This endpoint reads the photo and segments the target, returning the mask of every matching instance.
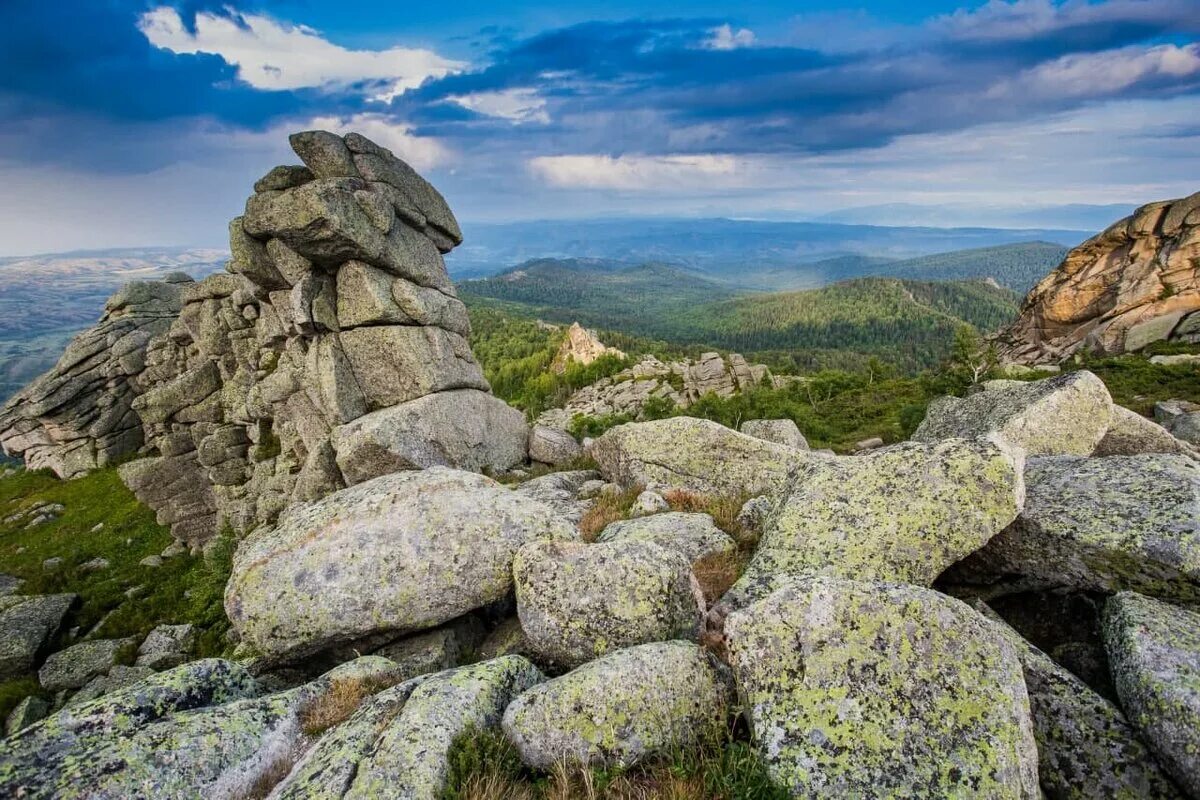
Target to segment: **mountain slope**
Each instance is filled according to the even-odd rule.
[[[494,278],[460,284],[460,293],[472,305],[501,300],[509,312],[561,322],[577,320],[588,326],[654,338],[682,346],[736,350],[776,364],[804,368],[860,361],[876,355],[911,370],[934,365],[949,353],[956,330],[965,324],[989,332],[1014,318],[1018,299],[1011,291],[979,281],[924,282],[887,278],[862,278],[804,291],[753,294],[735,293],[726,286],[681,269],[657,264],[615,269],[546,260],[526,264]]]
[[[1068,248],[1052,243],[1038,241],[956,251],[889,263],[872,268],[868,274],[885,275],[914,280],[963,280],[989,278],[1021,294],[1025,293],[1061,262],[1068,252]]]

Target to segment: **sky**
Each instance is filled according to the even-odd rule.
[[[313,128],[363,132],[407,160],[443,191],[469,235],[471,223],[604,216],[660,216],[810,219],[837,209],[903,205],[976,209],[981,224],[1005,211],[1077,204],[1137,204],[1200,191],[1200,0],[991,0],[985,3],[900,0],[854,3],[753,0],[683,3],[587,0],[425,3],[339,0],[187,0],[0,0],[0,255],[139,245],[221,245],[227,220],[239,213],[255,179],[278,163],[296,163],[285,142],[288,132]]]

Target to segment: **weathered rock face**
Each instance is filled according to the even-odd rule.
[[[276,169],[259,181],[243,215],[231,222],[229,271],[185,288],[177,303],[178,318],[145,348],[146,369],[139,377],[140,396],[133,402],[151,457],[126,466],[121,473],[129,486],[187,544],[202,544],[226,523],[239,531],[274,522],[282,510],[387,472],[438,465],[502,471],[525,459],[528,430],[521,415],[492,396],[466,340],[470,330],[465,308],[455,295],[441,256],[461,240],[458,226],[440,194],[401,161],[360,136],[309,132],[292,136],[292,145],[307,167]]]
[[[691,642],[676,641],[645,644],[614,652],[536,687],[517,698],[505,711],[503,725],[507,737],[514,743],[526,764],[547,771],[560,764],[591,766],[631,766],[654,756],[668,756],[680,749],[713,743],[725,735],[734,698],[729,673],[712,655]]]
[[[383,476],[289,511],[275,528],[255,531],[238,548],[226,594],[226,611],[237,632],[262,655],[275,660],[293,659],[336,645],[386,633],[397,634],[431,628],[506,596],[512,588],[513,556],[522,545],[538,539],[571,539],[575,530],[548,506],[508,489],[481,475],[437,467]]]
[[[591,545],[578,542],[546,542],[529,544],[518,551],[513,567],[519,618],[529,646],[539,657],[554,665],[573,667],[616,649],[656,641],[699,638],[704,600],[687,560],[677,552],[646,541],[616,541]]]
[[[720,614],[765,596],[786,578],[814,574],[928,585],[945,569],[985,544],[1015,519],[1024,504],[1023,457],[988,442],[953,439],[935,444],[905,443],[864,456],[807,459],[798,463],[765,527],[762,539],[744,575],[719,604]]]
[[[588,365],[605,355],[610,355],[624,359],[625,353],[616,348],[605,346],[595,333],[582,327],[579,323],[575,322],[568,329],[564,340],[551,365],[552,371],[561,375],[570,364]]]
[[[790,419],[762,419],[760,420],[749,420],[743,423],[740,427],[741,432],[769,441],[789,446],[801,450],[809,450],[809,444],[794,421]]]
[[[730,616],[726,630],[732,666],[755,743],[773,777],[797,797],[1038,797],[1037,752],[1021,665],[1011,645],[993,633],[984,619],[964,604],[925,588],[820,577],[795,581],[764,600]]]
[[[678,552],[686,558],[693,568],[708,560],[731,557],[736,551],[736,544],[728,535],[717,527],[710,515],[701,513],[667,512],[633,519],[614,522],[605,527],[596,538],[599,542],[618,541],[647,541]]]
[[[181,309],[181,294],[192,279],[180,273],[164,281],[130,282],[108,300],[99,324],[74,338],[54,368],[8,400],[0,412],[0,449],[6,455],[23,458],[30,469],[48,468],[64,479],[75,477],[137,451],[143,444],[142,423],[131,405],[147,384],[145,354],[149,340],[166,331]]]
[[[1043,280],[1026,297],[1018,320],[998,339],[1002,359],[1017,363],[1059,362],[1079,351],[1112,354],[1134,351],[1160,340],[1200,341],[1200,256],[1200,192],[1183,199],[1148,204],[1069,252],[1061,265]]]
[[[1099,378],[1086,370],[1034,382],[994,381],[984,385],[984,390],[963,398],[941,397],[930,404],[927,415],[912,437],[914,441],[931,442],[953,437],[970,438],[997,436],[1033,455],[1091,455],[1108,431],[1113,415],[1113,404],[1107,388]]]
[[[1126,591],[1110,599],[1105,609],[1104,637],[1116,688],[1131,720],[1154,748],[1165,768],[1192,797],[1200,796],[1200,632],[1200,614]]]
[[[652,484],[718,495],[759,494],[771,491],[784,479],[795,460],[806,456],[796,449],[737,432],[709,420],[681,417],[621,425],[608,431],[593,443],[590,452],[606,479],[627,486]]]
[[[74,594],[60,594],[29,597],[8,595],[0,599],[0,680],[16,677],[29,672],[35,665],[39,653],[59,629],[66,614],[76,599]]]
[[[1023,667],[1039,754],[1039,781],[1048,798],[1082,800],[1101,797],[1154,798],[1178,798],[1180,794],[1120,709],[1093,691],[1078,678],[1028,642],[983,603],[977,601],[973,606],[993,624],[993,630],[1014,648]]]
[[[950,578],[984,584],[1013,574],[1048,587],[1071,587],[1109,592],[1130,589],[1154,596],[1192,602],[1200,599],[1200,467],[1190,458],[1177,455],[1149,455],[1084,458],[1066,456],[1030,458],[1026,470],[1026,504],[1021,516],[1006,530],[951,570]]]

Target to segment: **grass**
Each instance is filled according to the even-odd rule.
[[[72,481],[61,481],[48,472],[21,471],[0,481],[0,571],[23,578],[20,594],[74,593],[80,596],[52,646],[64,645],[68,631],[77,627],[80,635],[89,638],[143,637],[159,624],[193,623],[197,628],[196,658],[224,653],[228,623],[222,603],[234,545],[231,535],[222,536],[204,556],[182,555],[165,560],[157,569],[138,564],[146,556],[158,554],[174,541],[167,528],[156,523],[153,512],[138,502],[120,481],[115,469],[109,467]],[[3,524],[4,517],[42,503],[59,503],[66,507],[59,518],[33,528],[25,528],[26,521]],[[0,684],[0,716],[6,715],[34,686],[25,677]],[[110,561],[107,569],[87,572],[79,566],[97,557]],[[42,562],[51,557],[64,559],[58,570],[44,571]],[[125,593],[140,586],[131,598]]]
[[[579,524],[582,539],[586,542],[594,542],[600,533],[612,522],[629,519],[632,506],[643,489],[638,485],[619,492],[603,492],[596,497],[592,505],[583,515]]]
[[[524,766],[516,750],[498,730],[480,732],[470,731],[459,739],[451,753],[449,781],[442,800],[782,800],[788,797],[786,792],[772,784],[761,761],[740,732],[732,732],[726,740],[709,747],[676,754],[627,769],[581,769],[560,765],[548,774],[534,772]]]
[[[737,545],[736,551],[701,560],[693,565],[693,572],[704,593],[706,600],[711,603],[722,596],[742,575],[758,543],[758,537],[756,533],[747,529],[738,519],[739,512],[750,497],[746,494],[715,496],[678,489],[665,492],[664,497],[672,511],[692,513],[705,513],[712,517],[715,525],[731,537]]]

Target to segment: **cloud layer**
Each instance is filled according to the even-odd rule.
[[[38,198],[71,191],[71,203],[106,207],[106,233],[113,225],[103,194],[163,191],[163,175],[204,174],[201,196],[186,205],[196,228],[217,229],[258,172],[287,157],[282,132],[307,127],[362,130],[433,176],[466,219],[629,213],[812,214],[838,207],[891,202],[1136,202],[1184,192],[1200,172],[1200,13],[1194,0],[995,0],[920,19],[877,17],[828,2],[796,17],[782,2],[774,16],[658,18],[653,6],[627,20],[589,20],[524,32],[493,25],[468,40],[437,40],[368,27],[329,33],[308,25],[303,4],[259,0],[245,8],[203,0],[180,4],[80,0],[68,12],[40,4],[17,4],[0,27],[0,182],[21,189],[37,174],[54,174],[55,185],[35,187]],[[156,213],[165,232],[186,229],[171,205],[127,201],[141,239]],[[38,249],[21,218],[21,203],[14,204],[0,231],[12,250]],[[339,18],[352,19],[359,7],[346,6]]]

